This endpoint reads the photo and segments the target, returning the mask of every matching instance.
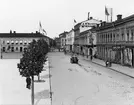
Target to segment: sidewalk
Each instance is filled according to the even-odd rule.
[[[110,69],[123,74],[128,76],[132,78],[134,78],[134,68],[129,68],[131,67],[124,66],[117,64],[112,63],[112,66],[111,67],[107,67]],[[106,67],[105,64],[105,62],[104,61],[99,59],[93,58],[92,62],[102,66]],[[91,61],[89,56],[88,59],[85,55],[84,58],[82,55],[78,55],[79,58],[86,60]]]
[[[50,90],[49,75],[49,61],[46,61],[45,65],[44,63],[44,67],[43,70],[45,70],[41,72],[40,76],[41,82],[39,82],[35,81],[34,84],[35,88],[34,86],[34,95],[35,93],[34,97],[35,101],[34,102],[35,105],[50,105]],[[38,80],[38,78],[39,77],[35,76],[35,80]]]

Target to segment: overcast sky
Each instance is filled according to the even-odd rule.
[[[117,14],[122,14],[124,18],[125,17],[134,14],[134,1],[132,0],[0,0],[0,33],[7,33],[11,30],[18,32],[34,32],[39,30],[39,21],[41,21],[42,26],[46,31],[48,36],[52,38],[59,35],[61,33],[65,31],[70,31],[74,24],[73,22],[74,18],[77,22],[80,22],[86,20],[88,15],[88,12],[90,12],[90,16],[91,16],[96,19],[103,20],[105,20],[105,6],[110,7],[108,8],[113,8],[113,20],[115,20]]]

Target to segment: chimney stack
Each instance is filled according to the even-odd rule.
[[[120,14],[117,15],[117,20],[121,20],[122,19],[122,15]]]
[[[10,30],[10,34],[12,34],[12,30]]]
[[[93,17],[90,17],[90,19],[93,19]]]

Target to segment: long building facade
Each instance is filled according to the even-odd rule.
[[[64,31],[63,33],[59,34],[60,44],[60,49],[62,50],[66,48],[66,34],[69,32]]]
[[[19,53],[23,52],[25,48],[28,48],[26,47],[30,44],[28,43],[31,43],[33,39],[37,40],[41,38],[43,38],[47,43],[49,45],[50,38],[39,33],[40,32],[32,33],[17,33],[14,31],[15,32],[5,33],[0,33],[0,51],[2,56],[2,53]]]
[[[134,15],[128,16],[130,17],[122,18],[122,15],[117,15],[117,20],[113,22],[110,23],[102,22],[100,26],[97,27],[97,54],[98,58],[105,60],[109,60],[109,61],[123,65],[134,66]]]

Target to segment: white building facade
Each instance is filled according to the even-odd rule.
[[[47,37],[41,34],[36,32],[37,33],[17,33],[13,32],[15,33],[0,33],[0,54],[2,58],[2,54],[7,53],[5,54],[16,53],[20,53],[20,54],[24,52],[25,48],[27,48],[27,47],[33,40],[37,40],[43,38],[47,43],[49,47],[49,40],[51,40]]]
[[[66,51],[71,52],[74,50],[74,30],[73,29],[69,31],[66,35]]]

